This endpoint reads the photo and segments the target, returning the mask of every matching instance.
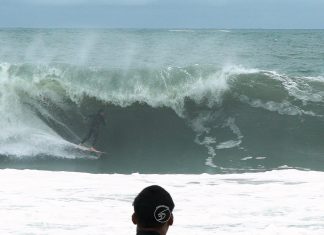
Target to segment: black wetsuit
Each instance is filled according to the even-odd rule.
[[[89,115],[89,116],[91,119],[91,123],[90,128],[88,133],[85,137],[81,142],[82,145],[85,141],[86,141],[92,137],[93,137],[92,146],[93,146],[96,144],[98,137],[100,126],[107,124],[105,122],[104,116],[99,113],[94,115]]]
[[[136,235],[161,235],[157,232],[153,231],[143,231],[137,230],[137,231]]]

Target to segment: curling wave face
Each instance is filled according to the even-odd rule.
[[[183,68],[170,67],[160,70],[147,70],[141,69],[133,71],[89,69],[66,65],[46,66],[1,64],[1,117],[1,155],[17,158],[43,157],[70,158],[87,158],[86,154],[75,151],[71,143],[78,143],[85,133],[87,127],[83,119],[87,114],[95,112],[98,108],[103,107],[107,110],[107,118],[108,124],[102,132],[98,148],[113,153],[114,157],[136,167],[136,162],[147,162],[148,166],[159,159],[171,160],[178,163],[177,167],[195,167],[206,170],[206,168],[259,168],[276,167],[286,163],[303,167],[312,167],[307,162],[311,157],[319,158],[322,148],[320,143],[321,135],[323,94],[321,90],[322,80],[313,78],[294,78],[273,72],[232,66],[217,70],[196,65],[191,67]]]

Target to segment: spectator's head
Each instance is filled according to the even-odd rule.
[[[172,212],[175,206],[171,196],[166,190],[161,187],[156,185],[152,185],[144,189],[138,194],[133,203],[134,209],[134,213],[132,217],[133,223],[137,225],[137,229],[140,230],[155,231],[161,234],[161,235],[166,234],[169,226],[173,224],[173,216]]]

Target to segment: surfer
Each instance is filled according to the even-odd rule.
[[[93,138],[91,147],[90,148],[90,149],[95,151],[97,150],[93,147],[96,143],[98,138],[99,132],[101,126],[106,125],[105,119],[104,114],[105,116],[105,113],[103,109],[101,109],[95,114],[93,114],[88,116],[91,120],[90,128],[89,129],[88,133],[82,140],[80,144],[81,145],[92,137]]]
[[[157,185],[153,185],[143,189],[136,197],[133,203],[134,211],[132,217],[132,221],[137,227],[137,235],[166,235],[168,229],[173,223],[173,216],[172,212],[175,206],[171,196],[166,190],[161,187]]]

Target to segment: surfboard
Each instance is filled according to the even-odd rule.
[[[84,151],[91,153],[94,153],[98,155],[99,156],[104,155],[102,154],[106,154],[106,152],[100,151],[86,146],[80,145],[75,145],[76,148],[81,150]]]

